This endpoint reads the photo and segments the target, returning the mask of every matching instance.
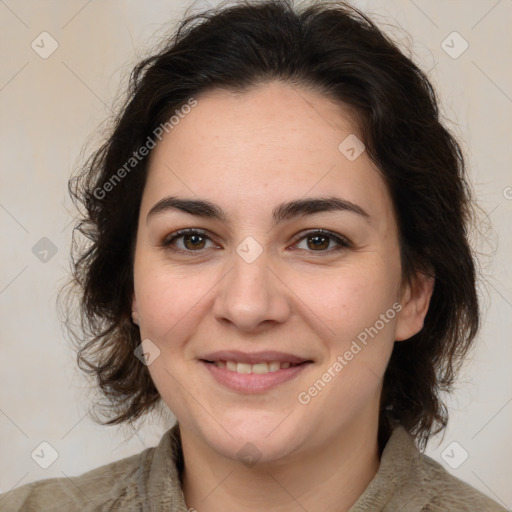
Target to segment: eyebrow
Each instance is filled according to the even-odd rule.
[[[309,198],[295,200],[283,203],[274,209],[272,213],[273,218],[276,224],[298,217],[306,216],[321,212],[342,211],[358,214],[366,220],[370,220],[370,216],[363,208],[356,204],[344,199],[334,196],[329,197]],[[171,210],[175,210],[190,214],[195,216],[219,220],[223,222],[227,222],[227,216],[221,207],[207,200],[179,198],[174,196],[168,196],[157,202],[150,210],[146,219],[147,223],[152,216]]]

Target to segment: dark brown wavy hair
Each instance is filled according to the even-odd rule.
[[[78,366],[98,382],[101,399],[94,405],[104,418],[95,420],[107,425],[130,423],[162,403],[147,368],[133,353],[141,342],[139,330],[131,321],[131,300],[133,289],[133,258],[140,204],[148,167],[148,155],[131,160],[157,129],[192,98],[216,87],[241,92],[275,79],[291,85],[311,88],[356,112],[360,133],[370,157],[381,171],[394,205],[398,225],[403,278],[408,281],[418,271],[435,277],[435,286],[422,330],[405,342],[396,343],[384,377],[379,426],[379,446],[383,447],[396,421],[403,425],[421,445],[446,426],[448,415],[441,393],[452,389],[456,374],[478,331],[479,315],[474,254],[468,242],[468,230],[474,219],[473,202],[460,145],[441,122],[436,94],[426,75],[365,14],[345,3],[324,1],[296,8],[290,0],[255,1],[245,0],[185,17],[156,53],[138,63],[131,73],[127,95],[102,146],[92,154],[68,184],[71,195],[82,214],[73,234],[72,267],[75,308],[68,304],[69,319],[78,313],[79,325],[67,324],[77,348]],[[112,177],[130,161],[134,166],[112,185]]]

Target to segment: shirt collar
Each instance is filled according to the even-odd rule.
[[[420,510],[424,499],[421,486],[421,455],[411,435],[401,426],[396,426],[393,431],[383,451],[378,471],[356,502],[351,508],[349,512],[377,512],[385,510],[392,510],[407,506],[404,510],[413,511]],[[146,460],[139,476],[139,487],[146,512],[187,512],[187,507],[182,490],[181,477],[183,466],[183,457],[179,427],[177,423],[165,433],[154,451],[148,451]]]

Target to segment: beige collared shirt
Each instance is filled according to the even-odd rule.
[[[165,433],[157,446],[147,449],[136,455],[100,467],[76,477],[47,479],[24,485],[0,496],[0,512],[6,512],[112,512],[116,511],[123,512],[187,512],[179,477],[182,464],[182,453],[178,427],[175,425]],[[506,512],[505,508],[467,484],[448,473],[441,465],[419,451],[412,437],[401,427],[396,427],[383,451],[378,472],[349,512]]]

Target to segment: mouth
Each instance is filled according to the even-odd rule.
[[[305,361],[298,363],[293,363],[289,361],[282,362],[278,361],[261,361],[253,364],[230,360],[223,360],[213,361],[203,360],[205,363],[214,365],[218,368],[223,368],[229,371],[241,374],[265,374],[277,372],[277,371],[294,367],[306,364],[312,361]]]
[[[223,351],[205,355],[199,360],[209,372],[216,382],[237,392],[248,394],[253,394],[270,390],[278,385],[291,380],[301,373],[306,368],[315,361],[299,357],[295,355],[272,351],[253,353],[246,353],[238,351]]]

